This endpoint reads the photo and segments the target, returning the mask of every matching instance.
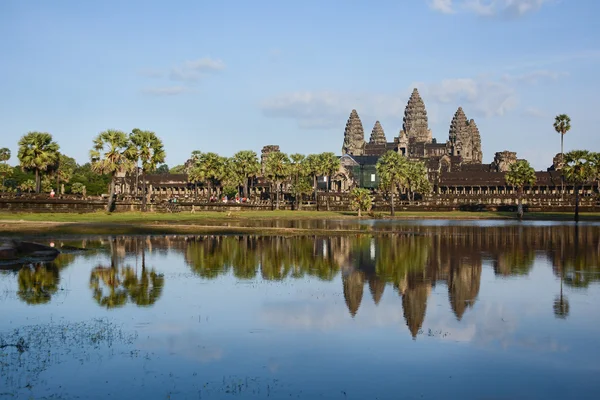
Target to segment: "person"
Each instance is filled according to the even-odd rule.
[[[51,188],[50,197],[53,198],[54,198],[55,194],[54,190],[52,189]]]

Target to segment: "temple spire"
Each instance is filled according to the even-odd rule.
[[[457,156],[461,156],[464,160],[468,151],[471,147],[471,142],[468,127],[468,120],[461,106],[459,107],[455,113],[451,122],[449,132],[449,140],[452,146],[452,155]]]
[[[342,154],[357,155],[363,155],[365,142],[364,139],[364,131],[362,123],[358,115],[357,111],[353,109],[347,122],[344,133],[344,140],[342,150]]]
[[[417,89],[415,88],[412,93],[405,109],[403,123],[403,131],[408,135],[409,139],[413,139],[417,142],[432,143],[432,135],[428,125],[428,118],[424,103]]]
[[[384,131],[379,121],[376,121],[372,131],[371,134],[369,143],[373,144],[386,144],[387,142]]]
[[[483,155],[481,145],[481,138],[479,130],[474,120],[472,119],[468,122],[469,135],[470,133],[473,148],[472,153],[472,162],[475,163],[481,164],[483,160]]]

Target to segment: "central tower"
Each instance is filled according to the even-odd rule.
[[[409,141],[421,142],[428,143],[432,143],[432,133],[428,126],[428,118],[424,103],[417,89],[415,88],[410,97],[404,112],[403,125],[403,131],[408,137]]]

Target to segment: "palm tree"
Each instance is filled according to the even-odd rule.
[[[579,195],[580,185],[589,181],[595,178],[596,173],[594,165],[591,159],[591,153],[586,150],[575,150],[566,154],[564,159],[565,163],[564,172],[566,180],[574,184],[575,198],[575,214],[574,218],[575,222],[579,222]]]
[[[531,186],[535,184],[536,180],[535,170],[530,165],[528,161],[524,160],[520,160],[515,163],[511,164],[505,177],[507,184],[517,188],[518,216],[520,220],[523,218],[523,207],[522,202],[523,190],[525,186]]]
[[[265,164],[265,177],[275,186],[276,194],[276,209],[279,210],[280,206],[280,194],[282,182],[290,176],[290,162],[289,158],[285,153],[279,152],[273,152],[268,154]]]
[[[107,174],[111,176],[108,204],[107,205],[107,211],[113,211],[115,200],[115,183],[117,174],[123,174],[134,169],[134,164],[131,160],[131,151],[127,134],[121,131],[115,130],[108,130],[99,134],[94,140],[94,146],[90,153],[91,163],[91,167],[93,171],[99,174]]]
[[[323,174],[327,177],[326,188],[326,192],[329,194],[331,183],[331,178],[340,168],[340,160],[334,153],[330,152],[326,152],[319,155],[319,156]],[[330,209],[330,205],[329,196],[327,196],[327,211],[331,210]]]
[[[570,118],[567,114],[560,114],[555,117],[555,120],[553,125],[556,132],[560,134],[561,138],[561,148],[560,165],[564,165],[565,160],[564,153],[564,135],[571,129]],[[562,186],[561,190],[564,194],[564,184],[563,180],[565,176],[561,175],[561,186]]]
[[[395,190],[406,183],[406,159],[397,152],[390,150],[383,155],[376,164],[376,169],[380,179],[380,186],[390,194],[391,202],[390,201],[391,211],[391,215],[395,216],[394,207],[394,194]]]
[[[11,156],[11,151],[7,148],[0,148],[0,174],[2,177],[2,184],[1,189],[4,190],[5,188],[5,178],[11,175],[13,170],[7,163]]]
[[[20,139],[19,144],[18,158],[20,162],[23,171],[29,171],[33,170],[35,173],[35,189],[36,193],[40,193],[41,189],[41,173],[47,170],[57,163],[59,155],[59,145],[53,139],[51,134],[43,132],[29,132]]]
[[[408,190],[409,201],[414,201],[415,193],[424,194],[430,192],[432,188],[428,176],[427,168],[423,162],[410,160],[404,163],[405,167],[406,186]]]
[[[296,203],[296,207],[299,211],[301,209],[302,197],[305,188],[303,186],[305,176],[306,172],[306,156],[301,154],[295,153],[290,155],[291,164],[290,167],[290,171],[292,178],[292,187],[295,197]]]
[[[353,209],[358,211],[358,216],[360,219],[362,215],[361,212],[364,211],[369,211],[372,205],[371,194],[368,189],[360,188],[355,188],[350,192],[351,198],[351,205]]]
[[[60,280],[58,267],[51,263],[39,263],[35,264],[31,264],[20,269],[18,276],[18,284],[19,288],[18,293],[19,298],[28,304],[35,305],[48,303],[51,299],[52,295],[58,291],[58,285]]]
[[[226,158],[222,157],[215,153],[211,152],[205,153],[195,152],[193,153],[194,165],[190,171],[189,177],[188,179],[193,182],[200,182],[208,184],[207,185],[209,197],[212,191],[212,187],[217,185],[225,176]]]
[[[142,175],[142,211],[146,211],[147,197],[147,189],[146,174],[150,173],[156,170],[159,164],[164,163],[166,156],[161,139],[157,137],[155,133],[151,131],[145,131],[135,128],[129,136],[130,144],[128,151],[128,155],[137,167],[138,161],[141,161]]]
[[[63,190],[61,190],[61,182],[68,183],[72,177],[74,172],[77,167],[77,164],[74,158],[69,157],[59,152],[59,156],[56,164],[52,168],[52,173],[56,178],[56,193],[63,193]]]
[[[256,177],[260,171],[260,164],[256,152],[249,150],[244,150],[236,153],[231,159],[229,163],[232,177],[238,182],[237,183],[243,185],[243,194],[248,199],[249,195],[248,185],[250,178]]]
[[[317,211],[319,210],[318,195],[318,178],[322,173],[321,159],[320,159],[319,155],[315,154],[309,154],[304,161],[306,173],[311,176],[312,176],[313,180],[313,185],[314,197]]]
[[[564,161],[564,149],[563,145],[564,141],[564,136],[571,128],[571,121],[570,117],[566,114],[560,114],[555,117],[555,121],[553,125],[556,132],[561,135],[561,161]]]

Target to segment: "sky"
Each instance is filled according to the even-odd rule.
[[[600,79],[597,72],[600,65],[600,0],[315,0],[289,1],[97,0],[1,0],[0,11],[0,147],[10,147],[15,165],[18,139],[29,131],[51,132],[63,152],[81,163],[87,162],[93,138],[107,128],[129,132],[134,128],[154,131],[164,141],[169,166],[183,163],[193,150],[212,151],[228,157],[245,148],[259,152],[264,145],[277,144],[286,153],[341,152],[345,124],[353,108],[359,112],[367,141],[375,121],[380,120],[389,142],[400,133],[404,109],[414,86],[419,89],[426,106],[434,138],[445,143],[453,113],[461,105],[469,119],[474,119],[480,130],[485,163],[491,163],[495,152],[510,150],[529,160],[536,169],[546,169],[560,150],[560,137],[551,126],[556,115],[566,113],[572,118],[572,129],[565,137],[565,151],[576,149],[600,150]]]

